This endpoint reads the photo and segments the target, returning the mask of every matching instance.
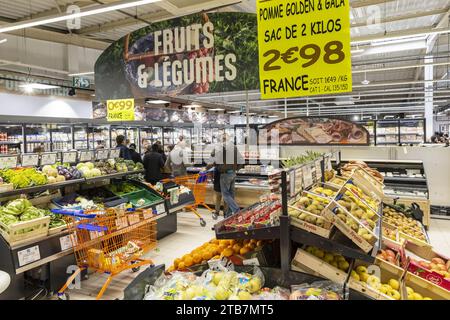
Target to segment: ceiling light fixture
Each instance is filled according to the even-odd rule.
[[[0,40],[0,44],[1,44],[5,43],[9,40],[5,38]]]
[[[224,111],[224,109],[222,108],[211,108],[213,109],[209,109],[209,111]]]
[[[32,92],[33,89],[42,90],[53,89],[60,88],[60,86],[54,85],[43,84],[37,83],[28,83],[18,86],[22,88],[24,88],[28,93],[28,91],[30,88]]]
[[[92,75],[96,72],[82,72],[80,73],[75,73],[67,75],[70,77],[80,76],[87,75]]]
[[[166,104],[170,103],[169,101],[161,100],[146,100],[146,104]]]
[[[187,108],[195,108],[193,109],[197,108],[201,108],[201,106],[197,104],[193,104],[189,105],[185,105],[182,107]]]
[[[367,75],[365,72],[364,80],[360,82],[364,85],[367,85],[371,83],[369,82],[371,81],[367,80],[366,74]]]
[[[58,22],[70,20],[82,17],[90,16],[113,11],[134,7],[140,6],[161,1],[162,0],[142,0],[138,1],[122,1],[114,3],[107,5],[98,6],[88,10],[71,14],[56,15],[37,19],[32,19],[27,21],[10,24],[0,29],[0,33],[10,32],[12,31],[44,25]]]

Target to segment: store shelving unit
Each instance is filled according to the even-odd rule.
[[[389,146],[394,145],[414,145],[426,143],[425,134],[425,120],[421,118],[415,119],[397,119],[375,120],[355,121],[355,122],[364,126],[369,131],[370,137],[370,143],[373,145]]]

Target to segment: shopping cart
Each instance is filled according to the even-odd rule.
[[[211,212],[214,219],[217,219],[217,215],[215,215],[215,211],[210,208],[205,202],[206,196],[206,191],[208,179],[209,171],[201,172],[197,174],[182,176],[172,178],[163,180],[160,182],[166,183],[171,181],[178,185],[184,186],[192,191],[195,200],[194,204],[186,206],[186,209],[191,211],[199,218],[201,227],[206,227],[206,222],[198,212],[198,208],[201,206],[205,208]]]
[[[126,270],[130,269],[135,273],[144,265],[153,265],[153,261],[141,258],[145,253],[156,247],[156,219],[152,212],[148,210],[107,209],[103,211],[91,211],[56,209],[51,211],[57,214],[63,214],[68,226],[68,230],[71,237],[75,256],[78,268],[67,280],[64,286],[59,291],[57,296],[61,299],[71,299],[65,291],[82,271],[88,269],[100,273],[109,274],[107,279],[97,296],[97,300],[101,298],[114,277]]]

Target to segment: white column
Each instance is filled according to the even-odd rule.
[[[429,141],[434,132],[434,123],[433,104],[434,106],[433,97],[433,81],[432,83],[433,77],[433,65],[426,65],[424,68],[424,78],[425,82],[424,89],[425,87],[424,97],[425,105],[424,107],[426,123],[426,140]],[[433,63],[433,59],[430,55],[424,58],[424,64],[429,64]]]

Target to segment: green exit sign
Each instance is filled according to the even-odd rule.
[[[76,88],[86,89],[90,88],[90,80],[82,77],[74,77],[73,80],[73,86]]]

